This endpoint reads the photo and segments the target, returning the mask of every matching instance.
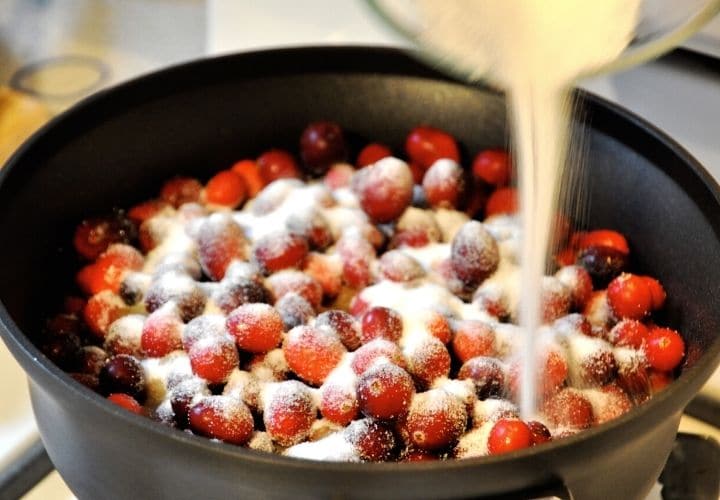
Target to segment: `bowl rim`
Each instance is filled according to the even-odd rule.
[[[665,390],[616,419],[565,438],[538,446],[500,455],[441,461],[404,463],[388,462],[370,464],[302,459],[253,450],[189,434],[127,411],[79,383],[49,360],[16,325],[4,305],[0,301],[0,335],[29,378],[33,380],[40,378],[46,383],[58,384],[75,397],[83,399],[100,411],[120,419],[127,425],[189,447],[234,458],[239,465],[246,461],[301,470],[312,468],[325,473],[341,472],[361,473],[374,472],[411,473],[472,468],[518,460],[528,460],[585,442],[600,443],[603,436],[625,427],[639,426],[643,418],[656,412],[666,415],[684,391],[697,389],[710,375],[720,359],[720,337],[713,342],[694,365],[687,369]],[[116,99],[118,95],[132,95],[136,91],[184,75],[230,65],[251,66],[256,59],[275,58],[291,61],[313,58],[323,67],[318,73],[367,73],[369,68],[353,69],[353,60],[358,57],[371,57],[364,63],[372,65],[372,60],[379,62],[375,73],[412,77],[423,77],[462,85],[466,84],[426,66],[418,61],[416,52],[408,49],[357,45],[353,46],[309,46],[268,49],[196,59],[146,74],[100,91],[86,98],[65,112],[55,117],[38,131],[13,154],[0,172],[0,193],[9,176],[28,153],[34,150],[40,142],[55,135],[69,123]],[[586,91],[577,92],[586,104],[646,133],[647,139],[660,144],[678,158],[702,184],[720,208],[720,186],[699,162],[675,141],[653,125],[626,109]],[[344,60],[349,62],[335,67],[333,63]],[[487,89],[476,84],[470,88]],[[288,74],[282,67],[278,74]],[[256,77],[273,76],[258,73]],[[686,396],[683,406],[690,400]]]

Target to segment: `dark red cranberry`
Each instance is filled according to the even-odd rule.
[[[480,400],[503,395],[505,388],[505,371],[499,361],[495,358],[479,356],[470,359],[463,364],[458,373],[458,379],[468,379],[473,382],[477,396]]]
[[[124,393],[130,395],[140,402],[144,401],[146,394],[146,383],[143,369],[140,363],[135,357],[129,355],[121,354],[109,358],[101,370],[99,375],[100,389],[105,396],[114,393]]]
[[[303,132],[300,139],[300,154],[305,168],[311,175],[318,176],[322,175],[335,163],[344,161],[346,157],[346,147],[342,129],[339,125],[333,122],[323,121],[319,122],[310,123]]]
[[[314,316],[315,312],[312,306],[307,300],[297,293],[291,292],[284,295],[276,302],[274,306],[281,316],[285,330],[288,331],[297,326],[305,324]]]
[[[62,334],[55,335],[50,338],[43,344],[41,349],[45,355],[59,367],[66,371],[75,371],[79,366],[81,362],[81,341],[77,334],[70,332]]]
[[[362,460],[377,462],[389,460],[395,447],[395,438],[391,429],[384,425],[371,419],[367,418],[354,421],[345,429],[343,434],[346,440],[354,445]]]
[[[347,349],[351,350],[355,350],[361,345],[360,334],[360,322],[347,312],[340,310],[330,310],[322,313],[316,319],[315,325],[320,327],[325,326],[333,330],[338,336]]]
[[[220,285],[220,289],[215,293],[214,298],[215,303],[222,309],[225,314],[229,314],[233,310],[241,305],[249,303],[268,303],[270,300],[270,292],[261,284],[253,280],[243,277],[230,281],[224,280]]]
[[[181,318],[186,322],[201,314],[205,307],[206,301],[206,297],[203,291],[197,282],[190,277],[184,274],[176,272],[168,272],[163,274],[154,280],[148,289],[145,298],[145,305],[148,312],[154,311],[169,301],[175,301],[180,312]]]
[[[551,441],[552,440],[552,436],[549,430],[542,422],[536,421],[528,421],[527,424],[530,430],[531,434],[532,446]]]
[[[180,391],[181,392],[174,393],[171,397],[171,405],[174,416],[174,421],[178,428],[184,429],[189,426],[189,416],[190,408],[192,407],[193,395],[189,393]]]
[[[111,214],[104,216],[84,219],[76,229],[73,241],[76,250],[83,257],[89,260],[94,260],[102,254],[112,243],[128,243],[136,238],[137,232],[135,225],[128,219],[123,211],[117,210]]]
[[[586,269],[592,278],[594,289],[602,289],[606,287],[608,283],[628,268],[628,255],[614,248],[605,246],[593,246],[585,249],[580,252],[577,259],[577,263]]]

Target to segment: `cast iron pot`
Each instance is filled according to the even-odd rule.
[[[450,131],[469,152],[506,143],[504,105],[501,95],[448,80],[399,51],[373,48],[314,48],[259,52],[199,61],[156,73],[95,96],[50,123],[11,159],[0,180],[0,287],[2,335],[17,360],[27,372],[35,415],[49,455],[72,491],[82,499],[105,498],[395,498],[475,498],[487,496],[523,497],[552,492],[577,498],[631,498],[644,496],[657,478],[673,442],[683,408],[710,375],[720,356],[720,313],[716,292],[720,277],[720,208],[717,186],[695,160],[664,135],[631,114],[591,96],[580,96],[588,121],[590,227],[612,227],[628,235],[639,269],[659,277],[669,293],[664,322],[682,331],[687,341],[687,361],[679,379],[649,402],[610,423],[546,445],[502,456],[431,463],[346,464],[306,461],[255,452],[182,433],[120,409],[79,384],[48,361],[31,342],[45,316],[73,277],[71,239],[74,224],[89,214],[135,203],[156,193],[162,181],[180,173],[206,178],[242,157],[252,157],[272,146],[296,150],[299,133],[309,120],[335,119],[357,140],[382,140],[401,152],[405,134],[416,124],[429,123]]]

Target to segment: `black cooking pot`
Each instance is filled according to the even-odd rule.
[[[400,152],[405,134],[416,124],[429,123],[452,132],[470,152],[507,142],[503,98],[494,92],[453,82],[395,50],[359,48],[312,48],[251,53],[194,62],[144,77],[93,97],[50,123],[15,155],[3,171],[0,186],[0,287],[2,334],[12,353],[28,374],[34,411],[49,455],[72,491],[80,498],[417,498],[519,497],[551,492],[583,498],[632,498],[644,495],[655,481],[670,450],[682,410],[712,372],[720,356],[720,307],[716,304],[720,270],[720,208],[717,185],[689,155],[657,130],[621,109],[587,95],[580,96],[588,121],[588,169],[591,227],[612,227],[628,235],[639,269],[659,277],[669,293],[664,321],[682,331],[687,341],[687,363],[678,380],[650,401],[612,422],[557,442],[501,456],[430,463],[347,464],[305,461],[256,452],[189,435],[126,412],[77,383],[47,360],[31,342],[45,315],[73,277],[70,239],[74,225],[86,215],[137,202],[155,193],[163,180],[180,173],[206,178],[240,158],[253,156],[270,147],[297,148],[298,133],[310,120],[331,119],[341,123],[353,138],[383,140]]]

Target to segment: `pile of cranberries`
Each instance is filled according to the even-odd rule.
[[[253,159],[243,159],[203,183],[192,177],[176,177],[165,182],[156,198],[80,222],[72,240],[82,265],[59,313],[48,319],[41,345],[44,354],[76,379],[125,409],[188,432],[250,448],[308,458],[365,461],[420,461],[503,453],[547,442],[616,418],[670,383],[685,355],[684,339],[674,330],[655,324],[653,317],[667,299],[662,284],[652,277],[632,273],[628,266],[631,249],[624,235],[609,229],[571,232],[566,224],[557,231],[564,248],[556,257],[557,272],[545,280],[542,298],[544,320],[537,376],[541,398],[537,420],[521,421],[516,403],[521,369],[517,354],[516,303],[510,276],[517,265],[517,205],[511,158],[501,149],[481,150],[464,169],[459,144],[445,131],[420,125],[409,132],[402,152],[371,142],[354,155],[337,123],[319,122],[308,125],[299,138],[299,156],[274,148]]]

